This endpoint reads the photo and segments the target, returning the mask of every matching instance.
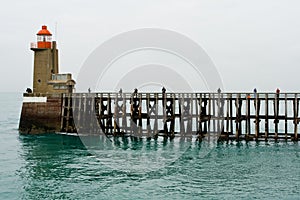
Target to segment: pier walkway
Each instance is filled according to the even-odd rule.
[[[220,140],[287,140],[298,141],[299,135],[299,94],[295,93],[282,93],[278,94],[274,93],[76,93],[63,96],[62,106],[61,131],[68,132],[77,132],[81,134],[98,134],[103,133],[110,136],[131,136],[151,138],[156,138],[160,136],[171,138],[178,136],[190,136],[194,135],[201,139],[205,137],[217,135]]]

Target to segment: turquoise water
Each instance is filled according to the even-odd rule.
[[[0,132],[1,136],[0,145],[0,199],[160,199],[269,199],[300,199],[300,148],[298,143],[287,142],[262,142],[258,143],[254,142],[247,143],[243,142],[220,143],[204,157],[199,157],[193,148],[189,148],[175,161],[157,170],[143,173],[130,170],[118,170],[106,166],[89,151],[84,146],[78,137],[62,135],[19,136],[17,129],[18,125],[22,99],[21,94],[8,94],[0,94]],[[139,148],[127,148],[128,155],[136,153]],[[153,150],[149,149],[151,155]]]

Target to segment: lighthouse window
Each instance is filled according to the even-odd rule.
[[[37,37],[37,41],[43,41],[43,36],[38,35]]]
[[[47,42],[51,42],[52,38],[51,36],[46,36],[46,40]]]
[[[65,81],[63,80],[68,80],[68,74],[52,74],[52,80],[60,80]]]
[[[59,84],[55,84],[53,87],[53,89],[67,89],[67,86],[65,85]]]

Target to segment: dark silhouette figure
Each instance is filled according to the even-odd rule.
[[[29,88],[27,88],[26,91],[28,93],[32,93],[32,90]]]
[[[163,86],[162,91],[163,95],[166,91],[166,90]]]

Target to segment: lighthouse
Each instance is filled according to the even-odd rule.
[[[58,53],[57,44],[56,46],[56,41],[52,41],[52,34],[48,29],[46,25],[43,25],[41,29],[37,33],[37,41],[31,44],[31,49],[34,53],[33,76],[33,94],[38,95],[42,94],[63,93],[72,93],[74,89],[75,82],[72,78],[72,76],[70,73],[64,74],[59,74]]]
[[[75,82],[72,78],[72,73],[59,73],[58,52],[56,41],[52,41],[52,34],[44,24],[36,34],[36,42],[31,43],[30,49],[34,52],[33,75],[33,90],[27,89],[23,96],[23,102],[19,127],[19,132],[22,134],[51,133],[63,131],[63,126],[70,126],[73,124],[69,119],[67,123],[61,123],[65,117],[62,111],[66,109],[62,106],[66,97],[70,97],[74,90]]]

